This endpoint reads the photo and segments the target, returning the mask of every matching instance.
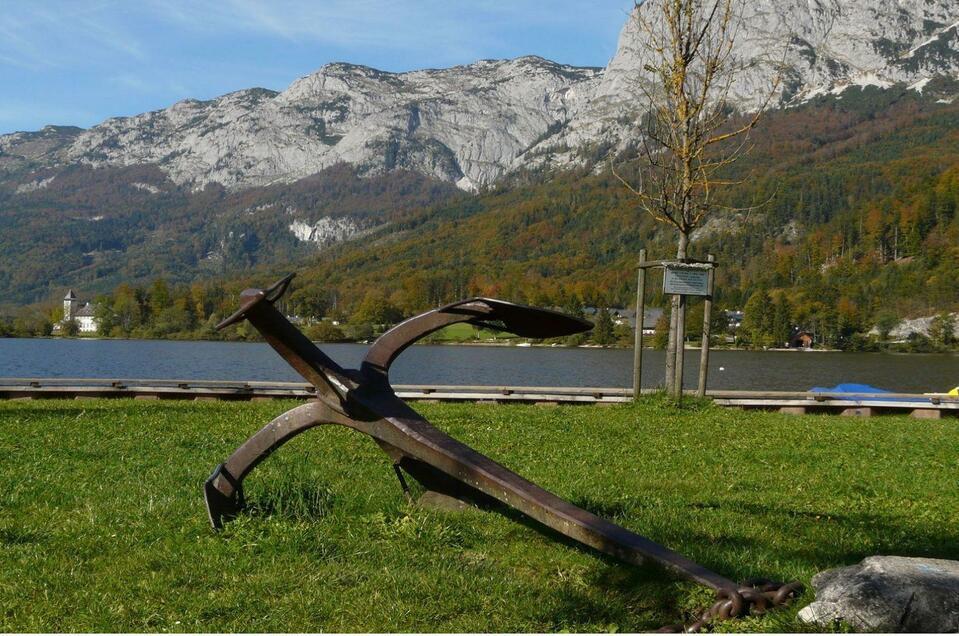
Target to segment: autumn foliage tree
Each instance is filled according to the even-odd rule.
[[[732,85],[744,68],[734,55],[734,43],[742,22],[743,0],[649,0],[637,3],[633,18],[643,36],[647,54],[642,67],[645,74],[638,83],[645,103],[641,118],[640,159],[638,170],[633,178],[626,178],[614,167],[613,172],[635,197],[639,207],[661,223],[673,227],[678,234],[676,259],[687,260],[690,235],[708,215],[720,206],[715,199],[716,188],[732,183],[723,178],[723,171],[745,152],[749,132],[757,125],[761,114],[775,90],[775,84],[755,114],[742,118],[729,98]],[[682,296],[674,296],[672,303],[672,322],[667,358],[666,388],[678,383],[675,394],[680,396],[685,304]],[[670,369],[674,360],[676,364],[675,379]]]

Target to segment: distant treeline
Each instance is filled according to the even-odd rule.
[[[147,287],[119,285],[112,294],[98,296],[93,303],[97,334],[80,334],[76,323],[64,322],[62,306],[43,311],[35,308],[14,318],[0,318],[0,337],[68,336],[93,335],[102,337],[155,339],[256,340],[261,336],[245,321],[220,332],[214,326],[235,310],[241,286],[210,283],[172,286],[160,278]],[[715,310],[710,320],[713,346],[731,343],[743,348],[783,348],[799,330],[810,332],[815,346],[849,350],[947,351],[959,344],[954,336],[956,325],[954,318],[945,312],[934,318],[929,335],[912,334],[905,343],[891,343],[888,336],[900,320],[892,311],[880,311],[873,334],[865,334],[857,324],[855,308],[845,303],[810,314],[808,305],[794,306],[785,291],[771,293],[761,287],[746,301],[742,325],[737,330],[728,327],[725,311]],[[327,342],[368,341],[404,319],[432,307],[425,305],[397,305],[398,294],[391,297],[375,288],[347,312],[334,297],[315,296],[311,286],[294,288],[277,306],[313,340]],[[633,327],[623,320],[616,320],[605,306],[588,317],[595,323],[592,331],[551,341],[566,345],[631,346],[634,338]],[[700,299],[690,299],[686,322],[687,342],[700,341],[705,307]],[[669,312],[663,313],[646,345],[664,349],[667,340]],[[497,337],[493,332],[479,330],[454,332],[438,338],[461,341]],[[557,308],[579,316],[585,315],[581,306]]]
[[[195,283],[191,285],[170,285],[165,279],[158,279],[148,286],[119,285],[111,294],[97,296],[92,303],[97,330],[95,334],[82,334],[74,321],[64,321],[63,308],[58,306],[44,310],[35,308],[14,318],[0,318],[0,336],[33,337],[57,334],[66,336],[95,335],[101,337],[158,339],[256,340],[261,337],[249,323],[242,322],[221,332],[214,327],[235,310],[242,286],[211,283]],[[398,304],[380,290],[373,289],[347,311],[342,310],[334,296],[314,294],[315,288],[293,286],[288,294],[277,303],[277,308],[302,329],[313,340],[328,342],[367,341],[406,318],[431,308],[424,305]],[[614,324],[610,311],[604,307],[597,314],[593,332],[557,340],[566,344],[592,344],[607,345],[632,342],[632,329],[626,324]],[[457,332],[451,339],[464,340],[494,337],[494,332],[476,330],[472,333]],[[582,316],[582,311],[576,307],[572,312]]]

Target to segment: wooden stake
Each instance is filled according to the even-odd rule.
[[[684,371],[685,329],[686,296],[679,295],[678,313],[676,323],[675,377],[673,387],[674,396],[677,401],[682,400],[684,381],[683,375]]]
[[[645,303],[646,271],[645,267],[638,268],[637,281],[636,315],[633,370],[633,401],[639,400],[641,393],[642,365],[643,330]],[[640,263],[645,263],[647,252],[645,248],[640,250],[639,255]]]
[[[711,309],[714,290],[715,267],[711,267],[708,273],[707,295],[704,300],[704,317],[702,343],[699,373],[699,380],[697,396],[701,398],[705,397],[706,391],[708,371],[709,352],[711,332]],[[709,254],[707,258],[708,262],[712,263],[716,260],[713,254]]]
[[[676,351],[676,320],[678,313],[678,296],[672,296],[670,303],[670,315],[669,330],[665,362],[665,390],[668,395],[674,395]]]

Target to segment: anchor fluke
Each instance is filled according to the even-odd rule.
[[[245,506],[242,484],[230,476],[225,468],[225,464],[221,463],[214,470],[204,485],[204,497],[208,515],[212,527],[216,529],[222,528],[223,521],[233,518],[239,514]],[[226,494],[219,487],[225,487],[231,494]]]
[[[522,337],[535,338],[546,338],[566,336],[590,330],[594,325],[586,320],[559,312],[512,303],[496,299],[478,297],[438,308],[438,312],[454,313],[471,304],[482,304],[489,308],[489,314],[476,316],[466,321],[477,326],[508,332]]]
[[[247,312],[257,305],[263,302],[273,303],[284,294],[292,280],[297,274],[291,273],[264,290],[253,288],[245,290],[241,293],[241,305],[239,309],[216,325],[215,330],[221,330],[246,318]]]

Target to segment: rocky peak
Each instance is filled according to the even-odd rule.
[[[506,172],[521,153],[558,126],[566,122],[600,74],[600,69],[574,68],[531,56],[510,60],[484,60],[460,67],[391,73],[348,63],[332,63],[296,81],[281,94],[260,88],[234,92],[209,101],[184,100],[168,108],[131,117],[113,118],[77,135],[68,145],[49,149],[51,163],[81,163],[95,166],[155,163],[177,183],[198,187],[215,181],[231,189],[294,181],[339,163],[350,163],[369,175],[400,168],[413,170],[472,189],[491,183]]]
[[[733,55],[743,68],[730,88],[730,103],[746,111],[757,109],[771,92],[777,72],[781,76],[772,106],[788,106],[825,94],[839,95],[848,88],[874,86],[884,88],[903,83],[919,92],[932,77],[946,76],[959,80],[959,2],[955,0],[753,0],[745,1],[741,27],[737,33]],[[660,0],[649,0],[634,10],[621,32],[617,50],[585,106],[562,132],[529,153],[529,161],[562,164],[583,163],[582,147],[587,144],[624,145],[636,133],[629,127],[645,99],[642,84],[650,79],[644,66],[649,47],[646,34],[638,27],[636,16],[641,11],[658,11]]]
[[[164,110],[108,120],[86,131],[49,128],[39,132],[0,136],[0,169],[51,167],[80,163],[95,166],[157,165],[176,183],[198,188],[215,181],[232,190],[275,183],[291,182],[343,162],[371,175],[402,168],[454,183],[466,190],[482,187],[515,170],[530,167],[557,167],[594,162],[610,148],[623,147],[637,134],[630,127],[642,105],[643,59],[649,45],[631,17],[621,32],[617,54],[605,69],[569,67],[533,55],[509,60],[484,60],[452,68],[393,73],[344,62],[330,63],[278,93],[260,88],[234,92],[208,101],[184,100]],[[867,85],[885,87],[903,83],[920,92],[934,76],[959,77],[959,0],[749,0],[734,53],[747,67],[731,88],[733,102],[745,111],[757,107],[768,93],[778,68],[782,73],[775,104],[786,105]],[[635,11],[654,11],[661,0],[648,0]],[[23,182],[36,180],[39,175],[30,173]]]
[[[56,126],[48,125],[39,131],[29,132],[18,132],[6,135],[0,135],[0,172],[21,170],[36,162],[41,162],[73,141],[79,134],[83,132],[81,128],[66,126]]]
[[[802,99],[818,92],[854,85],[880,85],[915,81],[925,76],[959,73],[959,42],[956,31],[959,26],[959,3],[954,0],[752,0],[744,4],[741,29],[737,33],[733,56],[746,67],[733,88],[733,101],[748,110],[761,104],[776,70],[782,68],[781,103]],[[623,96],[633,92],[637,78],[645,78],[642,63],[646,47],[643,36],[632,16],[622,31],[617,54],[609,65],[597,91],[597,96]],[[638,11],[655,11],[660,0],[650,0]]]

